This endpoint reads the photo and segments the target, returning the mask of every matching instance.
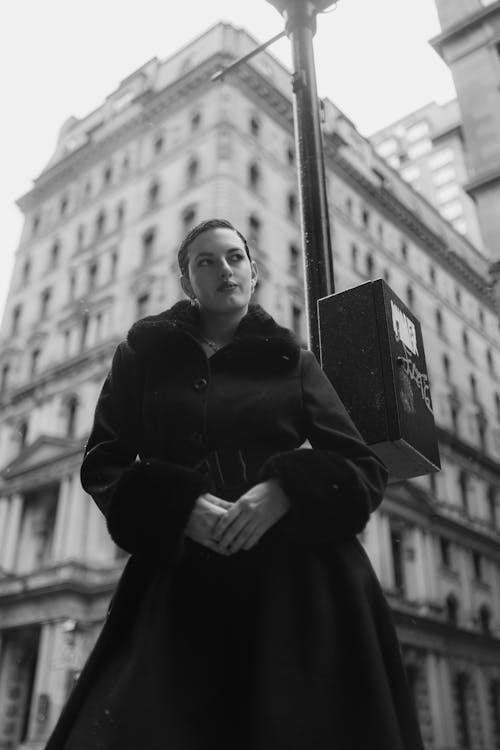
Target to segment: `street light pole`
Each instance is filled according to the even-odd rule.
[[[309,346],[320,360],[320,348],[317,303],[318,299],[334,293],[334,274],[325,175],[321,128],[312,39],[316,30],[316,15],[334,3],[327,0],[266,0],[284,16],[286,32],[290,39],[292,48],[295,135],[299,182],[302,231],[303,236],[305,293]]]

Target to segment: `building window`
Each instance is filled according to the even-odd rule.
[[[433,265],[429,265],[429,279],[431,284],[435,286],[436,280],[436,271],[434,266]]]
[[[412,310],[414,309],[415,299],[414,291],[412,286],[409,283],[406,288],[406,294],[407,304],[409,309]]]
[[[286,159],[289,166],[294,166],[295,162],[295,151],[293,146],[289,145],[287,148],[286,153]]]
[[[445,353],[442,358],[443,365],[443,369],[445,376],[446,380],[450,380],[450,363],[449,358]]]
[[[477,385],[476,377],[472,374],[470,374],[469,380],[472,399],[475,402],[479,401],[478,400]]]
[[[67,196],[63,196],[60,201],[59,210],[61,218],[62,216],[63,218],[66,214],[68,206],[68,198]]]
[[[258,137],[260,133],[261,128],[261,124],[259,119],[256,115],[252,115],[250,119],[249,124],[251,134],[255,137]]]
[[[27,284],[30,280],[31,270],[31,263],[30,259],[26,259],[23,265],[22,270],[21,277],[21,281],[23,285]]]
[[[156,137],[154,141],[153,148],[155,156],[159,156],[163,152],[164,144],[164,140],[163,135],[160,135]]]
[[[32,235],[34,236],[37,234],[40,227],[40,216],[36,214],[33,218],[32,223]]]
[[[436,327],[438,334],[441,338],[445,338],[444,322],[441,310],[439,308],[435,310],[435,315]]]
[[[299,271],[300,265],[300,256],[301,254],[299,249],[293,242],[289,246],[289,272],[296,275]]]
[[[75,437],[76,425],[76,421],[78,406],[78,401],[77,397],[73,394],[67,401],[65,405],[65,436],[71,439]]]
[[[88,180],[85,184],[83,194],[83,198],[85,202],[88,201],[91,195],[92,191],[92,184],[90,180]]]
[[[52,289],[48,288],[43,291],[41,295],[40,312],[40,319],[43,320],[47,317],[49,311],[49,307],[51,298],[51,290]]]
[[[468,694],[469,690],[468,677],[465,673],[461,672],[456,675],[454,681],[454,694],[457,711],[457,737],[460,748],[471,748],[471,739],[470,722],[468,712]]]
[[[486,354],[487,365],[489,374],[493,377],[496,377],[496,370],[495,363],[491,349],[487,349]]]
[[[261,175],[259,167],[256,163],[249,164],[248,173],[248,183],[250,188],[255,191],[258,191],[261,186]]]
[[[77,250],[81,250],[84,245],[85,231],[85,229],[83,225],[79,225],[77,231]]]
[[[34,376],[38,370],[40,354],[40,349],[36,348],[31,352],[30,367],[30,376]]]
[[[87,339],[89,324],[89,317],[88,313],[84,313],[81,319],[80,336],[80,349],[82,352],[85,348],[87,343]]]
[[[74,298],[75,294],[76,281],[76,277],[75,272],[71,272],[69,278],[69,299],[71,302]]]
[[[197,111],[191,115],[190,125],[192,133],[193,132],[194,132],[199,129],[199,128],[201,124],[201,112]]]
[[[369,229],[370,219],[370,214],[369,212],[365,207],[362,211],[362,221],[363,227],[367,230]]]
[[[353,203],[351,198],[349,197],[347,197],[345,205],[346,207],[346,213],[349,215],[347,216],[352,216],[353,208]]]
[[[407,243],[403,241],[401,244],[400,248],[401,254],[402,259],[406,262],[408,258],[408,248]]]
[[[143,318],[148,314],[148,310],[150,298],[149,291],[138,296],[136,302],[136,315],[137,319]]]
[[[497,393],[495,393],[495,404],[497,421],[499,421],[500,423],[500,395]]]
[[[390,535],[391,549],[394,574],[394,582],[395,588],[398,593],[403,594],[405,585],[404,575],[403,546],[402,531],[398,529],[392,529]]]
[[[297,210],[298,206],[297,199],[295,193],[289,193],[287,196],[287,210],[288,218],[295,221],[297,218]]]
[[[187,170],[187,180],[188,184],[192,183],[198,178],[199,174],[199,161],[197,157],[191,157],[188,163]]]
[[[9,387],[10,364],[7,363],[2,366],[0,381],[0,393],[2,393]]]
[[[358,254],[358,250],[357,246],[353,243],[351,246],[351,262],[352,268],[356,270],[357,266]]]
[[[462,342],[464,353],[469,359],[471,359],[471,355],[470,340],[467,331],[464,329],[462,332]]]
[[[128,154],[123,157],[122,165],[121,170],[122,168],[122,174],[125,175],[127,174],[130,168],[130,160]]]
[[[487,495],[488,506],[490,521],[494,530],[497,526],[497,491],[494,486],[490,485],[488,488]]]
[[[371,253],[366,254],[366,274],[369,279],[372,279],[374,275],[374,261],[373,257]]]
[[[96,288],[97,284],[98,265],[96,261],[88,266],[88,293],[92,292]]]
[[[451,568],[451,545],[449,540],[440,536],[439,542],[440,548],[440,554],[441,562],[443,566],[449,569]]]
[[[27,442],[28,424],[27,420],[22,420],[19,424],[17,429],[18,431],[19,440],[18,445],[20,451],[26,446]]]
[[[474,577],[476,581],[483,581],[483,559],[481,554],[476,551],[472,551],[472,560]]]
[[[60,255],[60,244],[58,240],[56,240],[51,247],[49,263],[49,268],[56,268],[58,264]]]
[[[142,250],[141,263],[146,264],[151,261],[154,253],[156,236],[156,231],[153,227],[145,232],[142,238]]]
[[[122,201],[117,207],[116,213],[116,217],[117,229],[121,229],[123,227],[125,215],[125,205]]]
[[[106,215],[104,211],[105,210],[101,210],[98,215],[96,219],[95,230],[95,234],[96,238],[100,238],[104,235],[106,226]]]
[[[459,484],[460,500],[462,509],[466,516],[470,515],[469,514],[468,489],[468,478],[466,472],[462,469],[459,474]]]
[[[103,183],[105,187],[107,187],[111,184],[113,175],[112,168],[111,166],[107,166],[104,170],[103,175]]]
[[[302,330],[302,308],[295,304],[292,304],[291,309],[292,329],[296,336],[300,338]]]
[[[182,216],[183,230],[185,234],[194,227],[197,219],[197,212],[196,207],[190,206],[183,210]]]
[[[110,280],[113,281],[116,279],[117,271],[118,257],[118,253],[117,251],[113,251],[111,255],[110,264]]]
[[[160,191],[160,185],[158,181],[153,181],[148,189],[147,196],[147,209],[151,210],[157,207],[159,203]]]
[[[21,317],[22,310],[22,306],[19,304],[14,307],[12,311],[11,326],[11,335],[14,336],[18,334]]]
[[[452,429],[455,434],[458,435],[459,429],[458,419],[459,415],[458,412],[458,408],[457,406],[452,404],[450,407],[450,414],[452,422]]]
[[[453,626],[457,626],[458,622],[458,600],[454,594],[449,594],[446,599],[445,605],[447,621]]]
[[[259,247],[261,238],[261,221],[255,214],[251,214],[248,219],[248,240],[249,244],[255,247]]]

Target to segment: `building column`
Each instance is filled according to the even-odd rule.
[[[474,669],[475,684],[477,693],[477,700],[480,717],[480,725],[483,741],[486,748],[494,748],[494,739],[491,713],[490,708],[488,690],[488,684],[486,670],[477,664]]]
[[[435,653],[429,652],[426,656],[426,668],[429,691],[431,721],[432,725],[434,741],[434,750],[446,750],[444,749],[451,746],[447,743],[448,735],[447,728],[444,719],[445,710],[444,699],[441,682],[441,676],[439,672],[438,659]]]
[[[76,474],[70,477],[68,492],[68,515],[65,538],[63,542],[62,557],[66,559],[70,558],[78,560],[82,560],[86,534],[88,503],[88,499],[80,485],[79,477]]]
[[[52,552],[52,557],[55,562],[61,561],[63,549],[65,543],[67,523],[68,523],[69,497],[70,477],[66,476],[60,481],[59,488],[55,525]]]
[[[0,500],[0,564],[2,560],[2,555],[1,551],[5,549],[6,542],[7,524],[8,515],[9,507],[9,499],[6,497],[1,497]]]
[[[437,574],[438,564],[436,552],[436,541],[434,536],[428,531],[424,531],[424,556],[428,578],[427,582],[428,596],[430,600],[434,603],[438,601],[438,578]]]
[[[470,561],[470,553],[467,548],[461,547],[458,552],[459,556],[459,574],[461,594],[460,608],[463,613],[462,623],[465,627],[469,627],[473,616],[472,605],[472,581],[471,583],[472,575]]]
[[[428,596],[428,575],[424,535],[422,529],[417,526],[413,531],[413,536],[415,548],[414,566],[413,567],[414,579],[413,584],[414,594],[418,604],[423,605],[427,602]]]
[[[48,683],[53,645],[54,637],[54,625],[50,623],[41,626],[40,638],[32,694],[31,705],[29,708],[30,723],[27,741],[40,739],[46,736],[49,724],[51,711],[50,698],[48,698],[48,711],[44,719],[38,713],[39,709],[44,707],[39,703],[42,693],[49,697]]]
[[[0,565],[4,570],[13,572],[16,561],[16,556],[19,540],[20,533],[24,498],[19,494],[15,494],[10,497],[4,537],[4,544],[0,552],[1,557],[0,561]]]

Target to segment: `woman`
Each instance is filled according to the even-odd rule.
[[[382,499],[387,471],[358,434],[336,393],[310,352],[301,350],[291,332],[277,325],[258,305],[248,305],[258,274],[244,237],[225,220],[211,220],[196,227],[185,238],[179,252],[182,286],[188,297],[165,312],[138,321],[118,347],[99,399],[81,473],[83,486],[103,511],[111,538],[131,555],[113,598],[103,630],[47,746],[47,750],[229,750],[423,750],[390,613],[368,559],[356,537]]]

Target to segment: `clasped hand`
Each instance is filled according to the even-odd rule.
[[[229,555],[242,550],[248,550],[255,546],[266,531],[274,525],[289,509],[290,501],[277,480],[270,479],[253,486],[232,504],[210,493],[205,493],[198,498],[185,530],[186,536],[219,553]]]

